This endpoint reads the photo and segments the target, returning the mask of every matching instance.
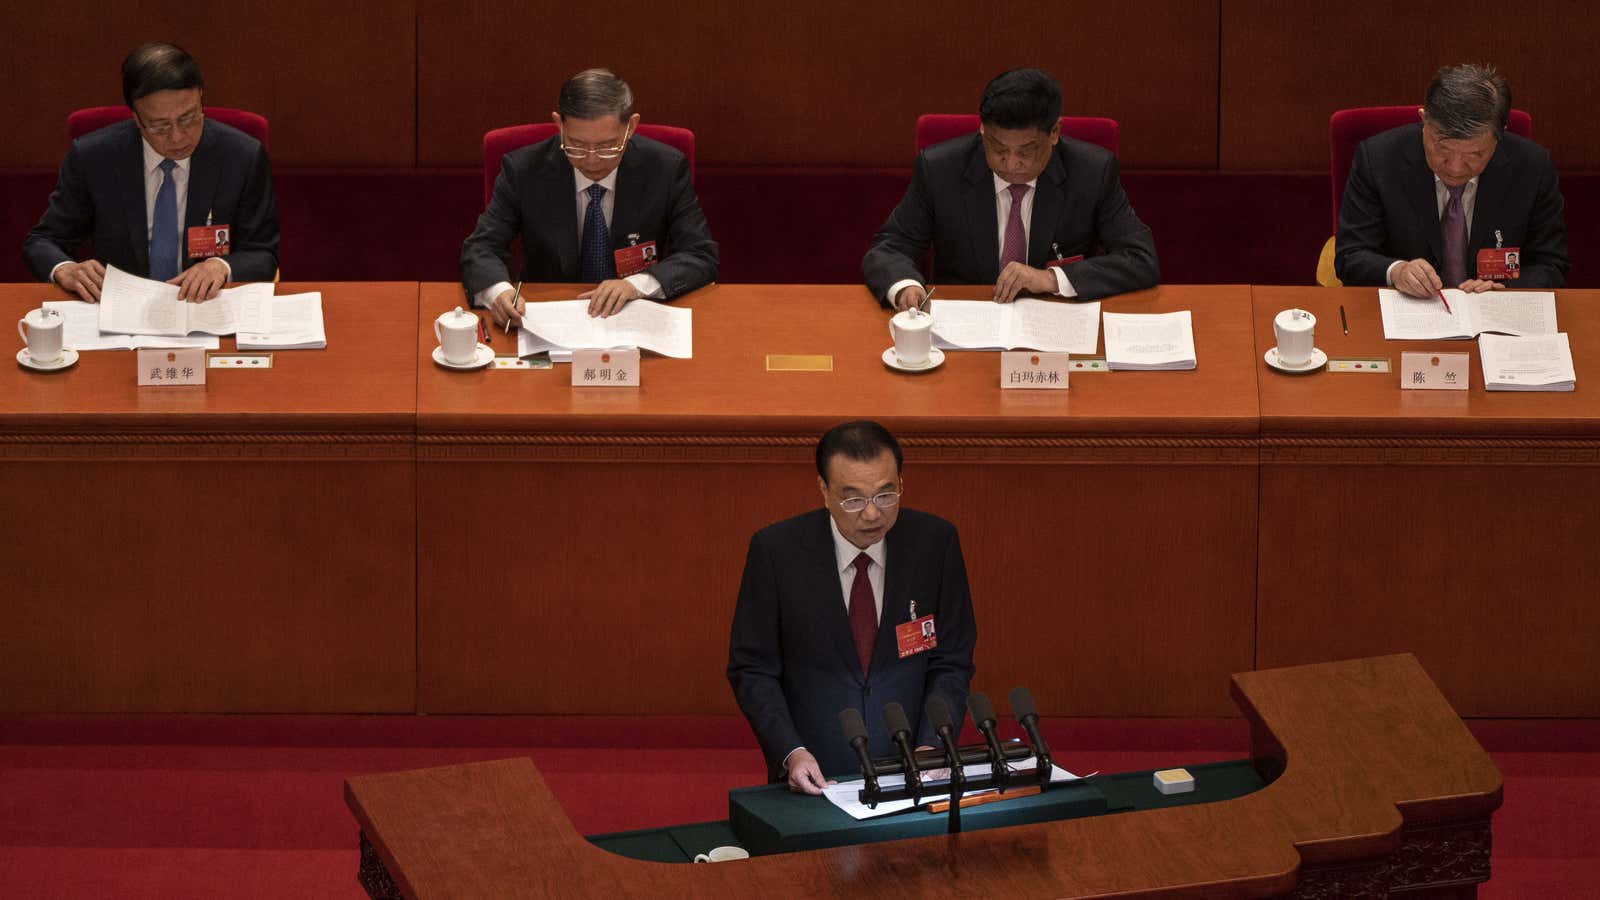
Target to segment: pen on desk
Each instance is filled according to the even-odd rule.
[[[513,291],[513,299],[511,302],[512,313],[515,312],[517,305],[520,300],[520,293],[523,283],[520,279]],[[503,333],[509,333],[509,328],[511,315],[509,312],[503,328]]]
[[[1345,308],[1342,304],[1339,307],[1340,317],[1343,334],[1347,336],[1349,334]]]
[[[479,317],[478,323],[480,340],[486,345],[490,344],[490,333],[485,321]]]
[[[1454,315],[1443,292],[1443,290],[1438,290],[1436,293],[1443,305],[1447,313]]]

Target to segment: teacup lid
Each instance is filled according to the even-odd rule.
[[[62,322],[60,315],[56,310],[43,307],[30,310],[24,315],[24,321],[31,327],[49,327]]]
[[[440,315],[439,320],[443,325],[459,327],[468,324],[469,321],[474,321],[477,317],[463,310],[463,308],[458,306],[453,310]]]

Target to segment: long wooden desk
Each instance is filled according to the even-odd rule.
[[[1385,897],[1392,890],[1424,890],[1429,897],[1472,897],[1489,874],[1490,817],[1501,801],[1501,775],[1410,654],[1239,674],[1232,678],[1233,695],[1252,725],[1252,756],[1272,783],[1254,793],[1226,801],[856,846],[781,854],[713,865],[675,865],[626,859],[596,847],[577,834],[530,759],[523,758],[353,778],[346,782],[346,800],[362,829],[362,882],[374,897],[599,897],[638,896],[840,897],[927,896],[1240,898],[1249,897]]]
[[[1257,348],[1273,346],[1272,316],[1296,305],[1317,315],[1317,344],[1332,357],[1389,356],[1398,372],[1402,350],[1469,350],[1472,359],[1469,391],[1399,391],[1397,376],[1320,373],[1295,377],[1261,367],[1261,502],[1257,665],[1270,666],[1405,650],[1415,652],[1461,714],[1477,716],[1600,716],[1600,668],[1593,663],[1595,637],[1600,630],[1600,434],[1600,393],[1595,392],[1593,362],[1600,359],[1600,291],[1560,291],[1557,296],[1558,327],[1568,333],[1580,383],[1573,393],[1486,392],[1475,341],[1385,341],[1375,290],[1257,287],[1253,289]],[[1339,329],[1339,304],[1346,308],[1350,335]]]
[[[462,302],[458,284],[423,284],[418,341],[418,586],[419,709],[430,712],[647,713],[735,711],[724,675],[728,629],[749,537],[757,528],[819,504],[812,451],[821,432],[844,420],[872,417],[888,425],[907,447],[904,503],[953,519],[961,530],[978,623],[978,684],[1030,684],[1042,708],[1071,715],[1227,714],[1224,677],[1253,664],[1257,414],[1247,286],[1166,287],[1117,298],[1112,308],[1139,313],[1192,309],[1201,362],[1197,371],[1081,375],[1066,392],[1001,391],[996,355],[952,352],[939,370],[914,376],[889,370],[879,358],[890,342],[885,314],[861,287],[717,285],[678,302],[695,311],[693,360],[645,357],[640,389],[571,388],[569,370],[452,372],[431,363],[433,318]],[[766,354],[832,354],[832,372],[768,372]],[[571,297],[577,290],[546,286],[534,297]],[[981,297],[983,289],[946,288],[941,295]],[[514,338],[496,334],[496,352],[511,353]]]
[[[87,352],[72,370],[42,375],[12,363],[0,367],[0,490],[5,512],[0,557],[6,618],[0,630],[0,712],[192,711],[263,712],[411,711],[414,707],[414,526],[415,283],[323,285],[328,352],[279,352],[270,371],[209,371],[205,387],[138,388],[131,352]],[[45,285],[0,285],[0,318],[9,323],[61,292]],[[278,293],[319,288],[285,283]]]

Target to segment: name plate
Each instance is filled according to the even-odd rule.
[[[1414,352],[1402,352],[1401,389],[1432,390],[1468,390],[1468,383],[1470,354],[1463,352]]]
[[[608,350],[573,350],[571,368],[572,387],[611,387],[638,388],[640,380],[640,351],[636,349],[612,349]]]
[[[179,349],[137,349],[137,385],[142,386],[181,386],[202,385],[206,384],[206,351],[202,348],[183,348]]]
[[[766,372],[802,372],[806,371],[831,372],[834,368],[832,355],[798,354],[766,354]]]
[[[1059,352],[1001,351],[1001,389],[1029,389],[1068,390],[1069,353]]]

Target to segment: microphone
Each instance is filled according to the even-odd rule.
[[[969,695],[968,704],[975,726],[985,740],[994,781],[1000,792],[1004,793],[1009,781],[1010,771],[1001,748],[996,728],[996,717],[991,703],[984,693],[976,692]]]
[[[861,767],[866,791],[877,793],[877,774],[868,751],[868,739],[866,726],[860,711],[852,707],[847,707],[839,712],[839,721],[846,741],[856,751]]]
[[[944,745],[950,768],[950,788],[948,833],[955,834],[961,832],[959,813],[961,797],[965,783],[965,778],[956,739],[955,727],[947,704],[939,694],[932,694],[926,700],[926,713],[936,733]]]
[[[905,768],[906,787],[911,791],[913,802],[920,805],[921,793],[920,776],[909,722],[903,707],[897,702],[889,702],[884,707],[885,721],[893,741],[900,750]]]
[[[1038,714],[1031,694],[1026,687],[1019,686],[1010,691],[1009,698],[1014,716],[1025,731],[1033,747],[1035,756],[1038,762],[1038,778],[1041,785],[1049,784],[1052,765],[1048,746],[1040,734],[1038,728]]]

